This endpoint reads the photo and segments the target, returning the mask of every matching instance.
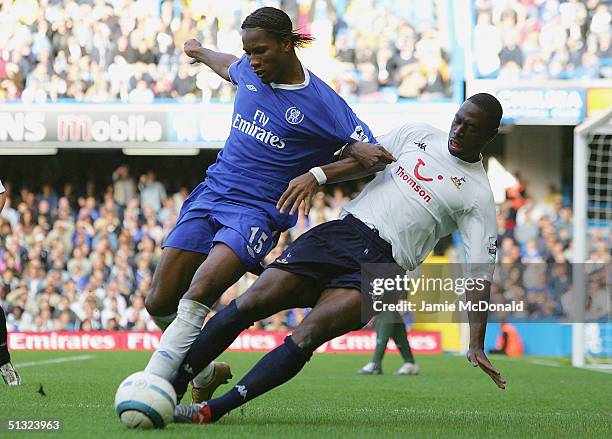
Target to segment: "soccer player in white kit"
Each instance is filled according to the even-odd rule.
[[[10,385],[18,385],[21,383],[21,379],[11,362],[10,354],[8,350],[8,340],[6,323],[4,311],[0,306],[0,374],[2,377],[5,384]],[[6,200],[6,191],[0,180],[0,212],[1,212]]]
[[[470,97],[455,114],[449,135],[426,124],[406,124],[377,139],[397,159],[367,185],[359,196],[344,207],[342,219],[317,226],[303,235],[291,245],[269,266],[249,290],[212,318],[203,329],[172,381],[179,398],[184,394],[190,379],[225,350],[239,334],[253,323],[288,308],[313,307],[311,311],[284,343],[264,356],[232,390],[203,404],[176,407],[175,420],[179,422],[208,423],[216,421],[231,410],[289,380],[300,371],[317,347],[338,336],[361,327],[370,317],[363,315],[362,302],[368,296],[361,293],[361,265],[368,263],[395,263],[405,270],[414,270],[426,257],[440,238],[459,228],[462,236],[470,275],[483,280],[484,288],[468,290],[467,299],[472,302],[488,301],[496,253],[496,229],[494,200],[483,165],[481,152],[497,133],[503,110],[495,97],[483,93]],[[484,354],[484,340],[487,318],[486,312],[468,312],[470,323],[470,342],[467,358],[474,367],[479,366],[503,390],[506,382]],[[278,203],[284,208],[302,201],[291,188],[315,178],[318,171],[298,177]],[[334,174],[339,162],[321,167],[326,175]]]

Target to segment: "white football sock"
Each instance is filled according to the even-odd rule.
[[[159,346],[152,356],[144,371],[169,379],[179,367],[192,344],[199,334],[206,315],[210,312],[209,308],[199,302],[187,299],[181,299],[178,306],[177,316],[162,335]]]
[[[164,316],[156,316],[150,315],[151,318],[155,323],[161,330],[163,333],[167,328],[177,316],[177,312],[172,314]]]

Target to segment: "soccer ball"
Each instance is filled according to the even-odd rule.
[[[153,428],[164,428],[168,423],[172,422],[176,403],[176,394],[171,384],[166,380],[159,376],[142,371],[132,374],[121,383],[115,395],[115,410],[124,425],[130,428],[148,429]]]

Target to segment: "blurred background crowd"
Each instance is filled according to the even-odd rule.
[[[30,102],[55,102],[64,98],[79,101],[148,103],[156,99],[172,99],[182,101],[231,101],[234,89],[205,66],[190,64],[182,49],[186,39],[197,38],[206,47],[239,56],[243,54],[240,33],[241,22],[250,12],[263,5],[282,6],[300,31],[317,37],[315,43],[301,54],[305,64],[321,76],[344,97],[394,101],[400,98],[437,99],[451,96],[451,77],[449,63],[450,36],[446,26],[447,0],[290,0],[278,1],[236,0],[137,0],[8,0],[0,3],[0,99]]]
[[[474,62],[477,78],[496,78],[509,81],[524,79],[583,79],[612,78],[612,2],[604,0],[476,0],[476,20],[473,37]]]
[[[188,190],[183,187],[175,193],[167,193],[168,184],[158,180],[153,170],[135,179],[127,166],[120,166],[113,172],[111,185],[97,186],[92,182],[78,189],[68,182],[59,188],[43,183],[40,188],[16,187],[6,180],[8,199],[0,217],[0,303],[7,312],[9,331],[84,330],[156,330],[144,306],[144,300],[161,253],[161,244],[173,225]],[[502,264],[496,271],[496,282],[492,291],[492,301],[500,303],[524,299],[528,304],[524,314],[515,316],[535,319],[564,318],[571,308],[572,210],[564,205],[553,187],[548,198],[537,202],[529,197],[525,182],[508,191],[508,201],[498,207],[498,260]],[[301,215],[296,226],[282,234],[278,245],[266,258],[267,263],[276,258],[287,245],[311,227],[338,217],[341,207],[365,182],[359,182],[349,190],[336,186],[330,192],[317,194],[309,216]],[[592,234],[589,260],[592,272],[587,311],[590,319],[606,317],[608,296],[605,264],[610,262],[611,237],[608,230],[594,228]],[[294,327],[304,316],[303,310],[289,310],[258,323],[258,329],[281,330]],[[219,306],[223,306],[246,290],[256,278],[248,273],[222,296]],[[457,233],[439,253],[446,253],[450,262],[461,262],[462,250]]]
[[[196,38],[209,48],[241,56],[240,24],[248,13],[263,5],[280,6],[288,13],[299,31],[316,36],[314,44],[300,53],[305,64],[323,78],[344,98],[392,102],[401,99],[416,98],[422,100],[447,98],[452,95],[453,73],[462,72],[462,59],[451,60],[450,53],[458,53],[457,37],[451,34],[451,0],[227,0],[222,2],[211,0],[7,0],[0,5],[0,99],[29,102],[55,102],[64,98],[78,101],[150,103],[155,99],[171,99],[185,101],[230,101],[235,90],[206,67],[191,64],[181,50],[186,39]],[[475,0],[472,51],[475,77],[507,79],[580,79],[612,77],[611,4],[610,0]],[[453,70],[452,60],[460,66]]]
[[[510,317],[515,320],[542,321],[559,319],[571,322],[586,320],[595,321],[608,319],[611,299],[609,287],[612,277],[611,263],[612,234],[607,226],[589,228],[589,253],[585,264],[580,264],[588,280],[586,302],[581,309],[572,282],[573,247],[572,242],[573,216],[571,207],[564,206],[561,195],[553,185],[544,200],[534,200],[528,193],[527,185],[517,173],[517,186],[507,190],[505,202],[498,206],[497,224],[498,230],[497,265],[491,291],[491,302],[508,304],[519,301],[524,302],[524,312],[513,312],[510,316],[500,314],[494,317]]]

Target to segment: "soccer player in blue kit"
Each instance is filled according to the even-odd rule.
[[[296,224],[296,209],[280,213],[276,204],[293,179],[311,170],[312,180],[295,188],[296,195],[314,192],[326,177],[318,166],[330,163],[339,149],[348,144],[343,154],[365,169],[381,163],[390,163],[394,158],[384,148],[363,142],[375,141],[370,129],[330,87],[302,66],[294,50],[308,43],[313,39],[293,31],[289,16],[277,8],[263,7],[250,14],[241,25],[244,54],[241,58],[207,49],[194,39],[185,42],[185,53],[196,62],[204,63],[223,78],[233,83],[237,88],[230,134],[214,165],[208,168],[206,180],[196,187],[184,203],[176,224],[164,243],[163,255],[153,277],[152,287],[146,299],[147,310],[164,333],[145,370],[168,379],[177,369],[203,325],[205,317],[223,292],[247,271],[259,273],[261,260],[276,244],[280,233]],[[195,401],[207,400],[218,386],[232,376],[226,363],[212,363],[194,378],[192,395]],[[301,199],[309,208],[310,197],[302,195]]]

